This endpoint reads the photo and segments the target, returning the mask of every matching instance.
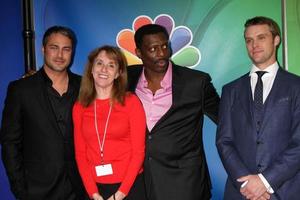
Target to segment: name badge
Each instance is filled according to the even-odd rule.
[[[99,176],[111,175],[113,174],[112,165],[110,164],[107,164],[103,165],[99,165],[95,167],[96,171],[96,175]]]

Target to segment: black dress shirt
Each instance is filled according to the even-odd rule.
[[[43,69],[44,80],[47,86],[47,92],[48,98],[50,102],[52,110],[56,118],[57,123],[59,130],[63,136],[64,140],[65,148],[64,156],[66,162],[71,161],[74,156],[74,152],[71,152],[72,147],[69,146],[73,144],[73,130],[72,115],[73,99],[76,94],[74,83],[73,84],[72,79],[69,79],[68,88],[66,92],[61,96],[52,86],[52,81],[47,75]],[[74,191],[72,191],[72,187],[69,178],[66,173],[64,178],[65,180],[65,196],[64,194],[66,200],[75,200],[76,198]]]

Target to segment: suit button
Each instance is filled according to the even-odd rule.
[[[259,164],[256,166],[260,169],[262,166],[263,165]]]
[[[151,161],[152,159],[152,157],[148,157],[148,160]]]
[[[151,140],[152,138],[151,134],[150,136],[149,134],[148,139]]]
[[[262,141],[257,140],[259,141],[255,142],[259,145],[260,144],[264,144],[264,142]]]
[[[257,165],[258,169],[258,171],[260,174],[263,170],[263,166],[260,164]]]

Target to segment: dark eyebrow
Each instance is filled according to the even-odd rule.
[[[261,34],[257,35],[259,36],[265,36],[269,34],[267,33],[263,33]]]
[[[58,47],[58,45],[54,44],[48,44],[48,46],[52,46],[53,48],[53,46]]]
[[[63,49],[72,49],[72,47],[70,46],[67,46],[63,47]]]

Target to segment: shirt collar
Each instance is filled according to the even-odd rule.
[[[45,82],[47,86],[52,87],[52,83],[53,83],[51,79],[49,78],[44,69],[44,67],[42,67],[41,70],[41,72],[43,79]],[[71,73],[68,69],[67,73],[68,73],[69,80],[68,87],[68,91],[66,92],[73,91],[76,86],[75,87],[75,83],[74,80],[70,77],[72,77],[71,74]]]
[[[271,76],[275,76],[279,68],[279,66],[277,62],[274,63],[270,65],[266,68],[263,71],[269,72],[265,75]],[[253,64],[251,70],[249,74],[249,76],[253,76],[251,75],[256,74],[256,71],[262,71],[262,70],[258,68],[258,67]]]
[[[52,80],[49,78],[44,69],[44,66],[41,70],[41,73],[44,80],[47,85],[52,86]]]
[[[165,74],[163,80],[162,78],[161,84],[160,82],[162,88],[166,90],[172,87],[172,65],[170,61],[168,67],[168,68]],[[148,82],[145,76],[144,69],[143,70],[140,81],[141,81],[143,87],[147,87],[148,86]]]

